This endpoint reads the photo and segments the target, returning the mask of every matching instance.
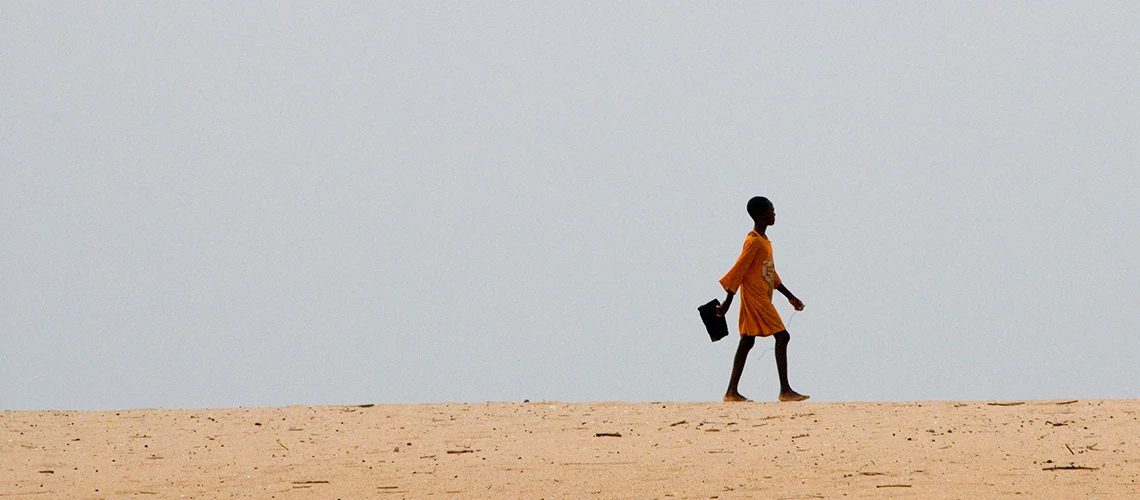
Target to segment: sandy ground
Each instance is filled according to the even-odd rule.
[[[999,498],[1140,498],[1140,400],[1083,400],[1079,401],[869,403],[561,403],[557,402],[164,410],[145,409],[104,412],[30,411],[0,412],[0,498],[343,498],[526,498],[766,498],[777,499],[848,498],[984,499]]]

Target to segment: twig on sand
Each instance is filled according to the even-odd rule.
[[[682,421],[675,422],[669,425],[671,427],[672,427],[684,424],[688,423],[687,422],[687,420],[680,420]]]
[[[1017,402],[992,402],[986,404],[992,406],[1016,406],[1025,404],[1022,400]]]
[[[447,450],[446,453],[449,454],[459,454],[470,453],[474,453],[474,450],[468,449],[458,449],[456,450]]]
[[[909,484],[887,484],[885,485],[877,485],[876,488],[909,488],[913,486]]]
[[[287,451],[289,451],[289,448],[283,444],[281,440],[277,438],[276,443]]]
[[[1041,469],[1045,471],[1068,470],[1099,470],[1099,467],[1093,467],[1073,465],[1065,465],[1061,466],[1052,466]]]
[[[1067,400],[1069,401],[1064,401],[1056,403],[1058,405],[1066,405],[1076,403],[1080,400]]]
[[[594,434],[597,437],[622,437],[621,433],[615,432],[599,432]]]

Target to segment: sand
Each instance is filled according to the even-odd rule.
[[[282,499],[445,498],[539,499],[544,498],[766,498],[775,499],[852,498],[980,499],[1003,498],[1140,498],[1140,400],[1085,400],[1077,401],[862,403],[575,403],[545,402],[169,410],[145,409],[104,412],[0,411],[0,498],[278,498]]]

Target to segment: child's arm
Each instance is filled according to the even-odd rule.
[[[734,292],[730,291],[726,291],[726,297],[724,301],[716,307],[716,311],[718,316],[723,316],[726,314],[730,307],[735,294]]]
[[[753,238],[747,238],[745,242],[741,253],[733,267],[719,282],[727,293],[725,301],[721,305],[717,306],[717,311],[718,315],[722,316],[728,311],[735,293],[742,285],[745,275],[752,270],[753,265],[762,249],[760,245],[755,242]]]
[[[781,284],[777,286],[777,290],[781,292],[789,301],[796,311],[802,311],[804,308],[804,304],[781,283]]]

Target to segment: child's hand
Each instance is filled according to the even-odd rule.
[[[801,311],[804,309],[804,305],[802,301],[800,301],[797,297],[791,296],[793,297],[789,297],[789,301],[796,311]]]
[[[728,311],[731,304],[726,302],[727,303],[722,303],[717,305],[715,309],[717,316],[723,317]]]

